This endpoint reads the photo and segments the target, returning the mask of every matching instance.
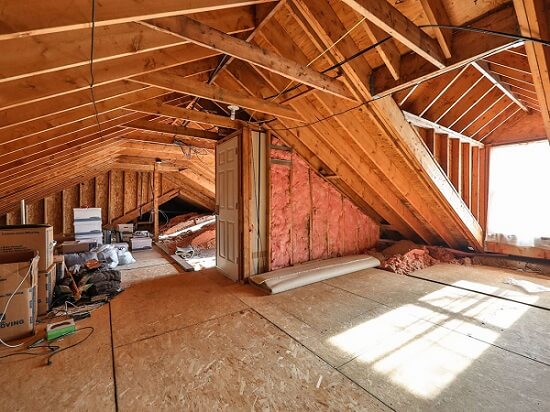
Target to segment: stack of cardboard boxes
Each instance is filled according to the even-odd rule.
[[[96,243],[99,245],[103,243],[102,221],[101,208],[73,208],[74,218],[74,225],[75,241],[91,241]]]
[[[0,312],[2,314],[9,299],[13,295],[8,311],[2,318],[0,325],[0,339],[14,339],[34,330],[34,322],[37,315],[45,314],[50,310],[56,279],[56,265],[53,254],[55,245],[53,238],[53,228],[48,225],[17,225],[0,227]],[[22,282],[19,290],[14,295],[15,287]],[[21,277],[29,272],[25,280]],[[21,323],[22,318],[30,320]],[[21,313],[24,308],[28,313]]]

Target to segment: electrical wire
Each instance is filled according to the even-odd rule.
[[[418,28],[437,28],[447,29],[468,31],[509,38],[519,41],[530,41],[542,44],[546,46],[550,46],[550,41],[531,37],[496,31],[466,26],[438,25],[423,25]],[[355,110],[388,96],[394,93],[385,93],[377,96],[347,109],[316,120],[311,122],[292,127],[270,128],[270,130],[277,131],[287,131],[299,129],[311,126]],[[389,36],[359,51],[353,55],[337,63],[322,71],[323,74],[340,67],[378,46],[391,39],[393,37]],[[402,90],[414,87],[431,80],[443,74],[442,73],[428,79],[419,81]],[[493,54],[493,51],[489,51],[474,61],[483,59],[489,55]],[[291,91],[303,85],[297,85],[293,88],[287,91]],[[466,66],[472,62],[468,62],[456,68]],[[278,119],[274,118],[267,122],[272,122]]]
[[[90,51],[90,62],[89,66],[90,76],[90,92],[95,115],[96,122],[100,133],[102,132],[101,123],[100,123],[98,110],[94,93],[94,89],[95,81],[93,68],[94,60],[95,31],[95,16],[96,0],[92,0],[91,21],[91,28]]]
[[[66,347],[61,348],[54,351],[48,356],[46,361],[47,365],[51,365],[52,363],[51,359],[56,355],[66,350],[70,349],[79,345],[87,340],[94,332],[94,328],[90,326],[82,328],[76,330],[75,334],[81,331],[86,330],[90,330],[90,333],[84,337],[84,338],[77,342]]]
[[[3,311],[0,315],[0,322],[2,322],[6,316],[7,311],[12,299],[17,293],[23,284],[29,276],[33,267],[35,261],[38,257],[35,257],[30,264],[28,269],[25,275],[10,296],[7,301]],[[7,347],[11,348],[15,348],[19,347],[23,345],[22,343],[16,345],[12,345],[7,343],[0,338],[0,343]]]

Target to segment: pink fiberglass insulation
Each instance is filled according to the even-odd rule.
[[[328,249],[329,257],[338,257],[343,256],[343,238],[341,231],[343,216],[343,197],[335,188],[328,184],[329,188],[328,202],[329,208],[328,225],[327,229]]]
[[[292,249],[290,224],[291,220],[290,193],[290,167],[284,165],[272,164],[270,176],[271,182],[271,197],[270,202],[271,206],[270,217],[270,236],[271,258],[271,268],[274,269],[282,268],[291,265],[291,253]]]
[[[374,246],[379,236],[379,226],[354,205],[331,185],[318,175],[297,155],[288,151],[271,149],[271,158],[286,161],[291,160],[291,164],[272,163],[270,174],[271,181],[270,240],[272,270],[311,260],[350,255],[364,252]],[[284,144],[277,140],[272,140],[272,144],[279,145]]]
[[[291,196],[292,216],[293,264],[305,262],[310,260],[310,243],[311,211],[310,171],[306,163],[293,154],[292,159]]]
[[[325,259],[328,257],[327,248],[327,229],[329,209],[328,198],[328,186],[324,180],[315,173],[311,173],[310,178],[312,198],[312,216],[311,239],[311,260],[321,259]]]

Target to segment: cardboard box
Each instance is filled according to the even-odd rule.
[[[93,248],[97,246],[97,242],[90,240],[76,240],[74,241],[66,241],[62,243],[59,247],[59,251],[63,254],[75,253],[86,252],[90,251]]]
[[[10,253],[26,251],[37,251],[40,257],[38,264],[38,271],[47,271],[53,263],[53,255],[55,244],[53,237],[53,227],[48,225],[15,225],[11,226],[0,226],[0,253]]]
[[[152,248],[152,240],[151,238],[141,237],[134,237],[131,239],[132,251],[153,249]]]
[[[75,235],[76,242],[77,241],[81,242],[96,243],[94,244],[99,245],[103,244],[103,235],[102,233],[100,234],[84,234],[80,235],[80,234]]]
[[[51,307],[53,299],[53,295],[56,282],[56,265],[54,262],[48,271],[39,271],[38,275],[37,286],[37,303],[38,315],[44,315],[48,313]]]
[[[54,255],[54,262],[56,265],[56,282],[58,282],[64,278],[65,276],[65,271],[66,267],[65,262],[64,255]]]
[[[97,220],[101,221],[102,219],[101,212],[101,208],[74,208],[73,213],[74,221],[92,221]]]
[[[82,235],[80,234],[93,235],[102,234],[102,226],[101,221],[74,221],[74,231],[75,235]]]
[[[121,233],[133,233],[134,229],[134,225],[132,224],[118,224],[117,227],[117,231],[119,231]]]
[[[39,255],[35,252],[27,252],[0,253],[0,317],[2,320],[0,323],[0,338],[5,341],[8,341],[25,337],[34,333],[36,321],[37,281]],[[12,294],[12,297],[6,311],[6,306]]]

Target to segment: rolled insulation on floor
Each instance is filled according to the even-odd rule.
[[[379,266],[381,263],[377,258],[364,254],[329,259],[318,261],[312,261],[250,277],[249,281],[253,284],[273,294],[296,288],[365,269]]]

